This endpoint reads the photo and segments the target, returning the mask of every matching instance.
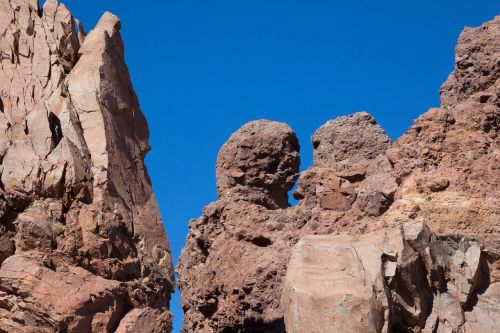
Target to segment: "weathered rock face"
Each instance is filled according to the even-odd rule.
[[[494,254],[487,252],[477,240],[456,235],[434,235],[423,222],[410,222],[400,227],[377,231],[358,237],[339,235],[306,235],[298,242],[292,254],[284,284],[282,303],[288,333],[306,332],[493,332],[499,327],[500,307],[493,301],[498,300],[498,285],[489,286],[490,273],[488,261],[494,260]],[[494,302],[483,304],[484,298]],[[481,293],[479,303],[477,290]]]
[[[391,141],[370,115],[359,113],[325,124],[314,136],[316,149],[322,152],[316,155],[315,165],[301,175],[294,196],[302,201],[293,209],[283,200],[298,176],[298,146],[296,137],[287,125],[263,120],[249,123],[233,135],[220,151],[217,163],[217,177],[220,200],[205,208],[203,217],[190,222],[191,230],[178,267],[182,301],[185,313],[184,332],[284,332],[283,310],[280,305],[282,283],[293,244],[304,234],[326,234],[350,228],[356,232],[362,232],[370,228],[391,203],[397,187],[391,166],[383,152]],[[343,142],[336,157],[329,157],[325,151],[334,142]],[[372,150],[351,151],[346,147],[371,145]],[[359,130],[359,137],[347,137],[349,130]]]
[[[477,235],[485,245],[496,253],[500,253],[500,212],[499,208],[500,188],[500,111],[499,107],[500,79],[500,16],[476,29],[467,28],[461,35],[456,50],[455,69],[441,89],[442,108],[432,109],[417,119],[414,124],[395,144],[387,153],[401,183],[398,193],[399,200],[393,210],[388,212],[387,221],[398,220],[399,211],[417,205],[421,216],[426,219],[431,229],[441,233],[451,232]]]
[[[499,256],[500,216],[500,175],[499,102],[500,16],[480,27],[463,31],[457,46],[456,68],[441,89],[442,108],[429,110],[394,144],[369,114],[359,113],[327,122],[313,135],[314,165],[300,175],[294,197],[300,202],[294,207],[288,207],[286,195],[297,177],[298,147],[294,134],[287,125],[266,121],[258,121],[246,125],[232,136],[220,151],[217,164],[217,180],[220,199],[205,208],[203,216],[190,222],[190,231],[177,268],[185,315],[184,332],[493,332],[500,330]]]
[[[256,121],[245,125],[224,144],[219,153],[217,161],[217,190],[220,197],[231,196],[233,201],[235,196],[241,196],[261,205],[271,208],[288,207],[288,193],[293,187],[298,175],[300,163],[298,140],[292,130],[286,124],[268,121]]]
[[[124,62],[123,43],[119,32],[120,20],[107,12],[87,36],[79,23],[77,29],[73,18],[65,6],[54,0],[47,0],[41,9],[37,0],[7,0],[0,2],[0,156],[1,164],[0,219],[0,332],[164,332],[170,329],[169,297],[173,287],[173,272],[171,256],[157,205],[143,160],[149,150],[147,122],[141,112]]]
[[[278,295],[281,287],[279,283],[285,270],[288,257],[290,237],[285,225],[299,219],[295,216],[285,215],[282,207],[286,206],[286,194],[291,188],[298,175],[299,166],[297,137],[286,124],[267,121],[257,121],[244,126],[222,148],[217,161],[217,184],[221,199],[204,209],[204,216],[191,222],[191,231],[178,268],[185,324],[184,332],[203,332],[241,330],[250,330],[266,332],[280,332],[284,330]]]

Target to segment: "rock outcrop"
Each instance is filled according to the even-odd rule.
[[[434,235],[423,222],[410,222],[399,227],[376,231],[358,237],[342,235],[306,235],[297,243],[289,263],[282,296],[282,304],[288,333],[308,332],[451,332],[494,332],[500,323],[500,307],[497,302],[499,295],[498,283],[490,287],[490,273],[487,261],[495,259],[494,254],[487,252],[476,239],[455,235]]]
[[[65,6],[54,0],[47,0],[41,9],[37,0],[5,0],[0,2],[0,232],[0,332],[164,332],[170,330],[169,298],[174,285],[171,253],[143,159],[149,150],[147,123],[141,111],[124,62],[124,52],[119,19],[110,13],[104,14],[95,28],[86,34],[81,24],[77,24]]]
[[[203,216],[190,222],[190,231],[177,269],[185,318],[183,332],[497,332],[500,328],[500,237],[500,135],[500,93],[500,16],[480,27],[464,29],[457,46],[455,69],[441,89],[441,107],[427,112],[396,142],[392,142],[369,114],[363,112],[329,121],[313,134],[314,165],[298,176],[299,146],[292,130],[285,124],[267,121],[257,121],[246,125],[236,132],[222,148],[217,160],[217,183],[219,199],[204,209]],[[298,177],[298,183],[293,195],[300,202],[294,207],[288,206],[286,194]]]
[[[217,184],[220,200],[205,208],[203,217],[190,222],[191,231],[178,268],[182,302],[185,312],[184,319],[186,332],[200,332],[249,330],[267,332],[280,332],[284,329],[278,296],[282,287],[279,283],[286,268],[289,249],[289,233],[285,228],[288,222],[298,221],[297,217],[284,215],[283,207],[287,207],[286,196],[299,174],[298,139],[287,125],[269,121],[256,121],[246,125],[233,135],[221,149],[217,162]]]
[[[399,200],[393,211],[388,212],[386,221],[398,219],[399,211],[418,205],[420,214],[432,229],[440,233],[450,232],[477,235],[482,242],[495,253],[500,254],[500,212],[499,208],[500,188],[500,63],[500,15],[479,28],[466,28],[460,37],[456,49],[455,69],[441,88],[441,108],[432,109],[418,118],[413,125],[387,152],[401,185],[398,191]]]

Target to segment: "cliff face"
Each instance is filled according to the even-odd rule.
[[[185,315],[184,332],[348,332],[497,332],[500,328],[500,272],[499,268],[500,204],[500,106],[498,97],[500,90],[500,16],[478,28],[466,28],[460,37],[456,50],[455,69],[441,89],[441,107],[427,112],[394,144],[369,114],[359,113],[327,122],[313,135],[314,165],[298,176],[299,146],[292,130],[285,124],[267,121],[251,122],[237,131],[221,149],[217,160],[217,186],[220,199],[204,209],[203,216],[190,222],[190,231],[177,268]],[[298,177],[298,187],[293,194],[300,202],[294,208],[287,205],[287,194]]]
[[[190,231],[177,268],[185,318],[183,332],[496,332],[500,330],[500,148],[500,82],[500,16],[478,28],[464,30],[457,45],[455,69],[441,89],[441,107],[427,112],[396,142],[392,142],[369,114],[363,112],[329,121],[313,134],[314,165],[299,175],[299,143],[292,129],[285,124],[261,120],[242,126],[220,150],[216,166],[219,200],[204,209],[203,216],[190,222]],[[148,129],[125,66],[119,19],[106,12],[89,35],[61,3],[47,0],[41,9],[37,0],[0,0],[0,332],[170,332],[169,298],[174,284],[171,253],[143,159],[149,150]],[[288,206],[288,192],[299,182],[293,196],[300,202],[294,207]]]
[[[149,149],[147,123],[139,107],[124,60],[123,45],[119,31],[121,22],[113,14],[105,13],[95,28],[87,36],[80,24],[76,27],[73,18],[65,6],[54,0],[47,0],[41,9],[37,0],[0,0],[0,222],[0,332],[162,332],[170,330],[168,304],[174,281],[171,255],[150,181],[143,160]]]

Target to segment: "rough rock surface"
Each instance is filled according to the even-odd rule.
[[[168,304],[173,285],[173,272],[171,256],[157,205],[143,160],[149,150],[147,122],[140,110],[124,61],[124,53],[118,18],[109,13],[104,14],[95,28],[87,36],[80,23],[76,29],[75,21],[66,7],[54,0],[47,0],[41,9],[37,0],[1,0],[0,6],[0,266],[0,332],[164,332],[170,330]]]
[[[287,266],[289,234],[283,229],[287,222],[282,207],[287,204],[283,200],[298,176],[299,167],[297,138],[287,125],[269,121],[257,121],[248,124],[234,134],[222,148],[217,161],[217,185],[221,199],[205,208],[203,217],[191,221],[191,232],[179,266],[182,303],[185,311],[185,332],[202,332],[244,330],[279,332],[283,330],[279,298],[273,297],[281,292],[279,281]],[[298,220],[290,215],[289,221]]]
[[[500,295],[498,285],[490,286],[490,263],[495,260],[494,254],[487,252],[477,240],[456,235],[434,235],[423,222],[409,222],[401,226],[373,232],[358,237],[341,235],[306,235],[297,244],[290,259],[282,296],[287,333],[310,332],[461,332],[494,332],[500,323],[500,306],[494,302]],[[484,299],[491,301],[486,304],[482,303]]]
[[[499,267],[500,203],[500,111],[499,107],[500,77],[500,16],[478,28],[465,28],[457,44],[455,69],[441,89],[441,108],[432,109],[420,117],[400,139],[393,143],[370,115],[363,112],[329,121],[313,134],[314,165],[300,175],[294,197],[300,202],[294,207],[288,207],[286,195],[298,175],[298,145],[294,134],[287,125],[266,121],[251,122],[235,133],[220,151],[217,163],[217,183],[220,199],[204,209],[203,216],[190,222],[190,231],[177,269],[185,318],[183,332],[286,332],[396,332],[496,332],[500,330],[500,272]]]
[[[479,28],[466,28],[460,37],[456,48],[455,69],[441,88],[441,108],[432,109],[418,118],[413,125],[387,152],[401,185],[398,191],[398,203],[387,213],[387,221],[399,219],[399,212],[417,206],[422,217],[426,219],[431,229],[441,233],[450,232],[477,235],[482,242],[495,253],[500,254],[500,113],[500,15]]]
[[[219,153],[216,169],[217,177],[217,190],[220,197],[231,196],[233,200],[235,196],[251,197],[251,200],[264,206],[271,208],[288,207],[288,191],[292,189],[297,178],[300,162],[298,140],[290,127],[284,124],[270,121],[256,121],[245,125],[224,144]]]

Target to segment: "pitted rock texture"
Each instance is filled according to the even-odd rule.
[[[46,0],[42,9],[36,0],[0,0],[0,180],[0,332],[164,332],[170,330],[170,314],[168,305],[173,286],[173,271],[170,250],[150,181],[143,160],[149,149],[147,123],[139,107],[124,60],[119,18],[109,13],[104,14],[95,28],[86,35],[81,24],[76,28],[75,21],[65,6],[54,0]]]
[[[285,124],[263,120],[251,122],[244,126],[225,143],[221,149],[217,161],[217,189],[219,196],[256,196],[251,200],[259,200],[262,205],[275,208],[288,206],[288,192],[292,189],[297,178],[300,164],[299,147],[298,139],[290,127]]]
[[[269,121],[256,121],[245,126],[233,135],[222,148],[217,160],[217,182],[220,195],[220,200],[206,207],[201,218],[191,221],[191,231],[178,268],[182,302],[185,311],[184,322],[184,332],[203,332],[241,330],[280,332],[284,329],[278,298],[270,297],[280,293],[280,281],[288,256],[289,233],[284,228],[286,224],[283,207],[287,205],[283,200],[298,176],[298,141],[288,125]],[[290,222],[298,219],[292,216],[288,216]]]
[[[361,157],[367,159],[372,159],[386,150],[391,143],[391,141],[380,126],[376,126],[376,121],[372,116],[365,112],[360,112],[353,115],[341,117],[326,123],[318,129],[312,138],[312,142],[314,149],[314,163],[317,164],[327,163],[331,161],[338,162],[348,160],[355,157]]]
[[[476,29],[466,28],[460,37],[456,50],[455,69],[441,89],[442,107],[430,110],[415,120],[414,125],[386,152],[401,184],[397,194],[399,200],[393,210],[388,211],[387,222],[396,221],[400,218],[399,210],[408,210],[418,206],[419,213],[432,229],[440,233],[452,232],[478,236],[482,243],[496,253],[500,253],[500,212],[499,208],[500,188],[500,62],[500,15]]]
[[[266,121],[259,121],[248,124],[234,134],[220,151],[217,164],[218,200],[204,209],[203,216],[190,222],[190,231],[177,268],[182,304],[185,314],[183,332],[495,332],[500,329],[499,258],[500,192],[499,91],[500,16],[478,28],[465,28],[458,43],[455,69],[441,89],[442,108],[430,110],[419,118],[406,134],[393,143],[370,115],[363,112],[329,121],[313,134],[314,165],[300,174],[293,196],[300,202],[291,208],[284,195],[297,177],[298,149],[294,135],[287,125]],[[337,316],[335,321],[320,314]],[[362,247],[364,256],[353,250]],[[402,228],[419,232],[401,232]]]

